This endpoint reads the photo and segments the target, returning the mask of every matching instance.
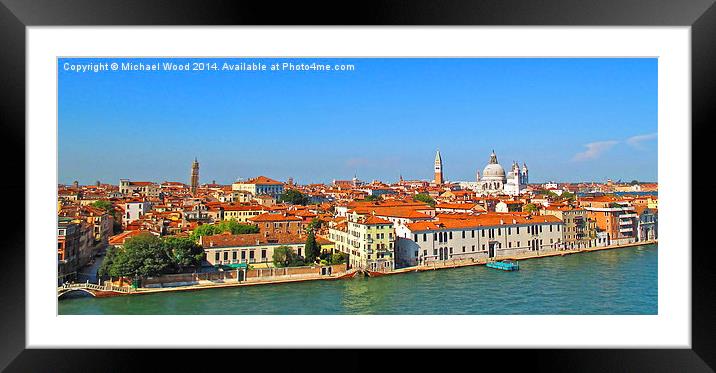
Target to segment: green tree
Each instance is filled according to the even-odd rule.
[[[427,194],[423,193],[419,193],[414,196],[413,199],[415,201],[426,203],[432,207],[434,207],[436,203],[436,201],[431,197]]]
[[[537,211],[538,209],[538,208],[535,204],[531,203],[530,203],[523,205],[523,211],[526,212],[532,213]]]
[[[575,199],[575,195],[576,194],[565,191],[565,193],[564,191],[560,197],[561,198],[567,200],[571,200]]]
[[[90,205],[96,208],[102,209],[109,213],[109,214],[113,214],[114,211],[112,205],[110,201],[100,200],[94,202]]]
[[[186,267],[200,265],[204,255],[202,247],[198,245],[195,241],[189,238],[177,237],[166,237],[163,241],[165,248],[169,254],[173,263],[177,266],[179,271],[181,271]]]
[[[111,269],[116,258],[118,249],[113,246],[108,246],[103,260],[101,265],[98,270],[99,276],[110,276]]]
[[[638,180],[632,180],[630,183],[631,186],[640,184]]]
[[[128,265],[136,270],[136,273],[142,276],[153,276],[168,272],[172,269],[173,265],[172,261],[164,243],[160,238],[149,233],[143,233],[125,241],[124,248]],[[134,273],[124,273],[122,275],[131,275]]]
[[[194,240],[198,240],[200,236],[214,235],[226,232],[230,232],[232,234],[242,234],[259,233],[259,227],[252,224],[244,224],[240,223],[234,219],[222,221],[216,224],[204,224],[197,227],[192,233],[190,237]]]
[[[344,253],[340,252],[334,252],[331,256],[329,262],[331,264],[341,264],[345,263],[346,259],[346,257]]]
[[[295,205],[306,205],[310,202],[310,198],[306,195],[294,189],[290,189],[285,191],[279,198],[279,201]]]
[[[312,231],[314,232],[320,229],[324,223],[324,221],[317,218],[313,218],[307,227],[308,232]]]
[[[305,259],[306,263],[315,263],[316,259],[320,254],[320,247],[317,242],[315,237],[315,233],[313,231],[309,231],[307,239],[305,245]]]
[[[283,245],[274,249],[272,259],[274,266],[281,268],[281,267],[285,267],[290,266],[296,263],[298,259],[297,254],[288,246]]]
[[[101,274],[116,277],[123,276],[128,277],[137,274],[141,276],[153,276],[169,272],[174,268],[174,264],[167,252],[164,242],[159,238],[149,233],[143,233],[126,240],[123,248],[112,248],[107,255],[107,264],[102,263]]]
[[[374,195],[369,195],[364,198],[365,201],[377,201],[381,199],[380,196]]]

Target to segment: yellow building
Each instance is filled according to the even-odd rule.
[[[372,215],[362,216],[354,212],[347,215],[347,220],[332,224],[329,228],[329,238],[335,245],[335,249],[348,255],[348,263],[350,267],[368,270],[385,272],[394,270],[395,234],[393,224],[389,221]]]
[[[262,214],[267,211],[265,207],[260,205],[226,205],[222,206],[223,212],[223,220],[231,220],[233,219],[241,223],[245,223],[251,218]]]

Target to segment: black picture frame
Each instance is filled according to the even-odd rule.
[[[143,370],[146,358],[162,362],[162,371],[199,369],[208,367],[198,359],[179,358],[189,352],[156,350],[45,350],[25,348],[25,235],[32,233],[32,216],[27,219],[19,196],[27,198],[25,180],[25,76],[26,26],[135,25],[486,25],[603,26],[690,26],[692,62],[692,124],[682,130],[692,132],[692,171],[710,169],[708,126],[715,122],[712,108],[716,105],[716,9],[713,0],[670,1],[666,0],[550,0],[430,1],[426,0],[347,3],[317,1],[277,4],[273,2],[237,2],[217,0],[68,0],[0,0],[0,118],[5,136],[3,149],[6,172],[4,183],[6,213],[0,279],[3,285],[0,306],[0,367],[12,371],[104,371]],[[580,372],[591,371],[713,371],[716,366],[716,321],[713,313],[716,291],[710,246],[694,234],[693,242],[683,242],[685,256],[691,244],[698,249],[692,251],[692,349],[524,350],[518,352],[486,350],[462,353],[476,368],[490,358],[509,363],[509,369],[520,369]],[[442,371],[452,364],[463,364],[460,358],[420,358],[422,352],[395,352],[386,357],[390,368],[395,366],[424,370],[432,363],[440,364]],[[367,368],[353,363],[375,353],[367,351],[344,351],[321,354],[320,361],[350,370]],[[693,210],[691,218],[693,234],[705,229],[708,218]],[[264,359],[240,359],[242,368],[267,366]],[[275,368],[278,360],[291,364],[292,358],[272,360],[271,366]],[[690,196],[684,196],[684,203],[691,203]]]

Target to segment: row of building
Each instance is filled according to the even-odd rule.
[[[596,188],[594,184],[529,184],[527,167],[514,162],[509,172],[505,173],[493,152],[487,165],[474,182],[451,182],[444,180],[441,155],[437,152],[435,162],[434,179],[430,181],[400,179],[392,185],[378,181],[364,182],[355,177],[351,180],[335,180],[330,184],[297,185],[291,180],[285,183],[263,176],[224,185],[213,183],[200,185],[198,160],[192,163],[190,185],[177,182],[161,183],[121,180],[118,186],[107,184],[59,186],[58,196],[58,260],[62,275],[70,274],[91,259],[93,250],[102,245],[122,245],[125,240],[142,232],[187,237],[200,225],[232,220],[259,226],[259,234],[203,236],[199,242],[205,250],[207,263],[216,266],[241,263],[270,263],[275,247],[288,246],[299,255],[304,255],[307,225],[317,220],[324,223],[317,232],[320,245],[324,250],[342,252],[348,256],[349,266],[388,272],[396,268],[457,259],[478,259],[657,239],[657,199],[655,195],[637,196],[592,195],[588,197],[574,196],[579,190]],[[281,202],[280,197],[286,190],[294,190],[306,196],[308,205],[293,205]],[[98,200],[111,204],[109,212],[93,207]]]

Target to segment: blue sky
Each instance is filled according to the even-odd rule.
[[[474,180],[476,171],[483,169],[493,148],[505,169],[515,160],[528,163],[531,181],[601,181],[609,179],[657,181],[657,59],[180,59],[60,59],[58,63],[59,85],[59,182],[89,184],[97,180],[117,184],[119,179],[189,182],[191,163],[196,156],[201,164],[200,182],[229,183],[236,179],[263,175],[282,180],[292,176],[298,183],[329,182],[333,179],[350,179],[356,173],[362,180],[396,181],[401,173],[405,179],[432,179],[434,153],[439,147],[447,180]],[[130,62],[216,62],[219,70],[224,62],[300,63],[353,64],[355,71],[121,71],[77,72],[65,70],[65,63]]]

